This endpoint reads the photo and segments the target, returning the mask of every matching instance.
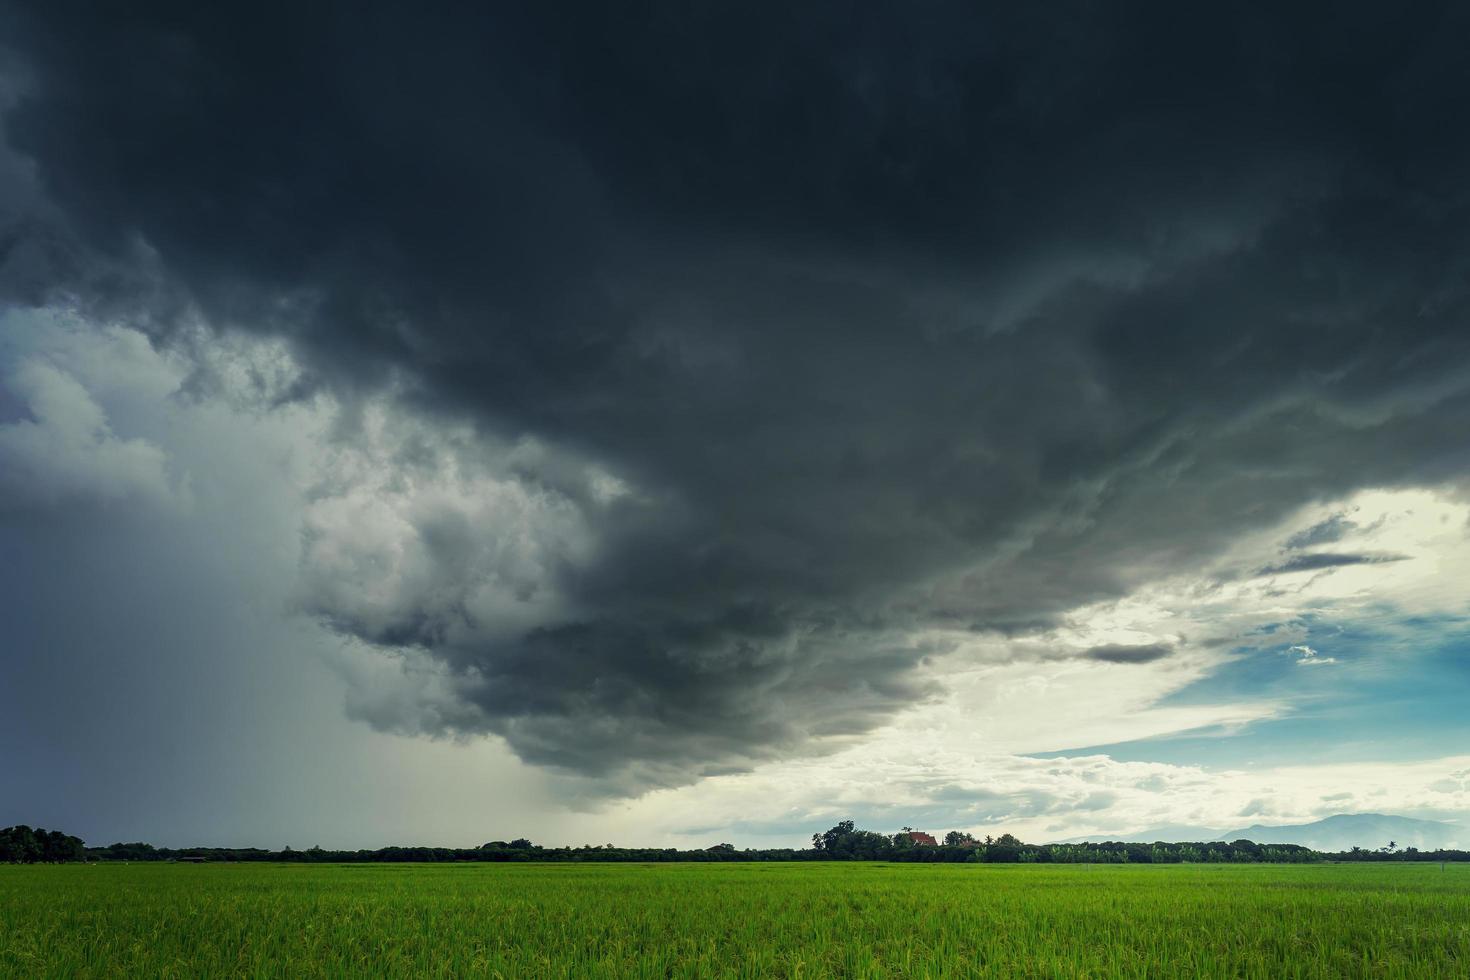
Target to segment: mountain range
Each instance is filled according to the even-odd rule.
[[[1310,823],[1278,825],[1257,824],[1232,830],[1186,825],[1167,825],[1124,834],[1093,834],[1067,839],[1058,843],[1114,841],[1127,842],[1230,841],[1245,839],[1264,844],[1291,843],[1329,852],[1350,850],[1354,846],[1375,850],[1393,842],[1400,848],[1412,846],[1422,850],[1445,848],[1470,848],[1470,828],[1452,823],[1373,813],[1335,815]]]

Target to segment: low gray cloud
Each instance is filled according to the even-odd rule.
[[[1092,647],[1083,654],[1089,659],[1118,664],[1139,664],[1155,662],[1171,655],[1175,651],[1171,646],[1163,644],[1152,644],[1148,645],[1104,645]]]
[[[1270,801],[1260,798],[1256,798],[1248,802],[1239,812],[1237,816],[1244,818],[1266,815],[1269,815],[1272,811]]]
[[[1264,575],[1317,571],[1359,565],[1375,565],[1410,560],[1410,556],[1383,552],[1361,553],[1312,552],[1292,556],[1279,563],[1261,569],[1257,574]]]
[[[1285,543],[1286,549],[1299,549],[1313,546],[1333,543],[1358,530],[1360,526],[1342,513],[1337,513],[1313,525],[1290,536]]]
[[[76,378],[42,360],[21,362],[0,385],[0,392],[10,392],[27,416],[0,423],[0,518],[8,514],[34,514],[82,506],[103,506],[132,499],[167,506],[183,499],[168,468],[164,451],[143,439],[120,437],[113,432],[105,412]]]
[[[1470,13],[1452,4],[1418,15],[1377,5],[1195,11],[1159,2],[1131,11],[1082,3],[1010,10],[937,2],[916,8],[662,5],[647,17],[576,3],[437,14],[375,3],[346,12],[209,5],[8,9],[8,140],[36,181],[5,234],[26,263],[7,294],[129,319],[164,345],[200,329],[279,342],[297,367],[272,403],[326,394],[345,407],[331,447],[345,462],[315,493],[305,521],[300,607],[344,636],[401,659],[354,687],[354,712],[391,731],[503,735],[524,759],[639,785],[662,785],[854,738],[937,691],[917,678],[938,630],[1034,633],[1074,608],[1199,565],[1302,505],[1363,487],[1434,483],[1462,476],[1470,397],[1463,106],[1470,70],[1455,43]],[[1270,573],[1390,559],[1305,553]],[[410,422],[372,449],[374,409]]]

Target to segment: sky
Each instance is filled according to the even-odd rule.
[[[1366,811],[1470,822],[1470,205],[1465,4],[996,4],[484,5],[84,4],[0,2],[0,823],[61,827],[94,843],[363,847],[530,838],[545,844],[793,846],[844,817],[876,830],[1008,832],[1036,841],[1170,825],[1228,828]]]

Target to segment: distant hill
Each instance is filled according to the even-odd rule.
[[[1376,850],[1393,841],[1401,848],[1411,846],[1424,850],[1443,848],[1470,848],[1470,829],[1456,824],[1373,813],[1360,814],[1340,814],[1309,823],[1271,826],[1258,824],[1229,831],[1189,825],[1170,825],[1122,834],[1094,834],[1062,840],[1056,843],[1076,843],[1110,841],[1129,842],[1234,841],[1242,838],[1265,844],[1292,843],[1330,852],[1350,850],[1354,846]]]
[[[1122,833],[1094,834],[1051,842],[1056,843],[1072,844],[1109,841],[1134,843],[1212,841],[1218,839],[1221,833],[1220,829],[1186,825],[1167,825],[1130,833]]]
[[[1335,815],[1312,823],[1274,826],[1254,825],[1219,835],[1221,840],[1249,839],[1257,843],[1297,843],[1323,851],[1344,851],[1356,846],[1371,850],[1381,848],[1393,840],[1400,848],[1413,846],[1421,850],[1470,847],[1470,829],[1449,823],[1372,813]]]

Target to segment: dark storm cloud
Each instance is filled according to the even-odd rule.
[[[1136,664],[1149,663],[1166,658],[1174,652],[1172,647],[1163,644],[1141,645],[1114,645],[1093,646],[1083,654],[1089,659],[1118,664]]]
[[[158,333],[193,303],[216,325],[287,338],[317,384],[354,396],[394,384],[408,407],[510,440],[531,437],[618,474],[636,493],[595,513],[596,559],[553,564],[558,603],[534,626],[495,639],[465,603],[408,604],[387,620],[343,599],[323,599],[315,610],[347,635],[430,654],[446,670],[452,705],[383,707],[382,725],[502,732],[524,757],[597,773],[634,761],[690,772],[862,731],[929,692],[911,669],[933,646],[896,639],[932,627],[1018,632],[1208,558],[1244,531],[1356,486],[1438,482],[1464,473],[1470,404],[1470,331],[1465,331],[1470,130],[1459,123],[1470,84],[1464,5],[1021,5],[1008,11],[969,4],[488,7],[472,13],[380,7],[56,4],[4,18],[25,93],[5,122],[87,259],[57,264],[55,288],[134,304]],[[445,544],[424,552],[477,567]]]

